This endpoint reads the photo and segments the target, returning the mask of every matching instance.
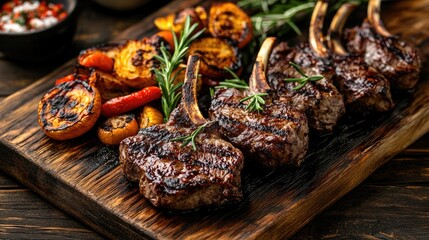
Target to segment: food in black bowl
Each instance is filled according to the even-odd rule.
[[[65,49],[72,39],[76,30],[77,16],[77,0],[50,0],[46,1],[30,0],[0,0],[1,11],[0,12],[0,52],[11,59],[22,61],[41,61],[49,59],[59,54]]]

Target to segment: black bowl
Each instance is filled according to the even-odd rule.
[[[60,54],[69,44],[73,38],[76,30],[77,18],[77,0],[53,0],[47,2],[58,3],[62,3],[68,15],[64,20],[50,27],[34,31],[30,31],[21,33],[12,33],[0,32],[0,52],[4,54],[7,57],[14,60],[29,62],[40,61],[46,61]],[[7,1],[0,0],[1,5]]]

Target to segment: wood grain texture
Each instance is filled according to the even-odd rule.
[[[189,238],[278,238],[290,236],[315,216],[351,190],[390,158],[405,148],[429,130],[429,84],[426,74],[417,91],[408,96],[402,96],[394,112],[384,115],[373,116],[367,119],[346,118],[334,134],[323,136],[312,136],[312,150],[309,154],[305,165],[299,169],[285,169],[270,173],[260,173],[250,169],[245,170],[243,183],[245,195],[244,202],[232,208],[214,212],[203,212],[183,214],[173,214],[155,209],[147,202],[139,196],[137,188],[128,184],[118,167],[117,150],[101,146],[93,131],[74,141],[64,142],[56,142],[45,137],[37,125],[36,114],[37,103],[43,93],[52,86],[53,80],[68,71],[74,63],[70,62],[56,71],[25,89],[5,99],[0,109],[1,139],[0,152],[4,157],[0,164],[0,168],[19,180],[55,204],[88,224],[98,231],[109,237],[136,238],[159,238],[166,239]],[[153,30],[151,21],[157,15],[153,15],[123,34],[119,38],[137,38]],[[174,11],[184,7],[184,2],[177,1],[161,11]]]
[[[3,216],[14,216],[12,217],[4,217],[0,219],[0,239],[10,239],[20,235],[20,238],[32,239],[41,238],[44,236],[49,235],[49,239],[102,239],[99,235],[82,227],[83,226],[70,218],[70,216],[58,211],[52,211],[54,207],[45,203],[40,201],[38,197],[27,193],[31,190],[15,189],[0,189],[0,214]],[[50,221],[39,221],[42,219],[50,219]],[[17,201],[17,199],[25,200],[27,201]],[[13,205],[13,209],[9,208]],[[28,203],[26,204],[19,204],[21,203]]]

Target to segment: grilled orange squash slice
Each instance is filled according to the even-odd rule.
[[[156,85],[155,75],[152,69],[159,67],[159,62],[153,57],[160,54],[159,49],[161,41],[165,41],[162,38],[159,37],[155,38],[145,38],[141,40],[129,40],[126,45],[121,48],[115,57],[114,70],[115,74],[124,79],[125,79],[127,85],[131,87],[140,89],[149,86]]]
[[[201,21],[198,13],[192,8],[187,8],[183,10],[176,14],[175,13],[169,14],[165,16],[156,18],[154,22],[155,26],[161,31],[165,30],[170,31],[171,29],[176,33],[180,33],[184,27],[185,22],[186,18],[188,15],[190,16],[191,24],[196,23],[199,25],[195,31],[198,31],[204,28],[204,24]],[[199,9],[199,13],[203,15],[201,11],[201,9]]]
[[[241,9],[233,3],[227,2],[223,2],[221,3],[213,3],[210,9],[209,14],[209,22],[208,20],[209,31],[214,37],[231,39],[238,44],[238,48],[243,48],[251,41],[253,33],[253,26],[250,17]]]
[[[242,66],[240,56],[237,48],[230,44],[225,40],[219,38],[209,37],[198,39],[192,42],[189,49],[189,55],[197,55],[201,58],[201,63],[199,73],[204,77],[219,79],[230,77],[230,74],[224,69],[228,68],[235,72],[235,73],[240,74]]]
[[[101,109],[101,98],[98,90],[87,83],[76,79],[75,81],[65,82],[54,87],[44,95],[39,103],[38,110],[38,122],[41,127],[47,136],[57,140],[65,140],[75,138],[82,135],[88,131],[93,127],[100,115]]]
[[[127,95],[131,93],[132,89],[126,84],[126,80],[114,74],[106,73],[102,71],[95,70],[90,73],[89,82],[93,84],[97,88],[100,93],[102,100],[105,101],[118,97]]]

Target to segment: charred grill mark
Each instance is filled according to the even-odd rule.
[[[133,66],[141,66],[143,63],[143,51],[144,50],[140,49],[138,50],[137,50],[135,54],[131,60]]]
[[[229,115],[219,114],[217,118],[218,118],[219,124],[223,127],[233,131],[231,132],[237,131],[244,130],[242,126],[247,127],[260,132],[260,133],[264,133],[268,135],[276,135],[280,137],[287,137],[290,133],[290,132],[283,129],[281,129],[275,126],[271,126],[267,124],[262,124],[257,121],[248,121],[248,119],[237,119],[233,118]],[[277,121],[281,119],[270,118],[271,121]],[[236,130],[231,130],[234,129]]]
[[[80,91],[81,90],[85,92],[82,94],[87,94],[93,97],[95,96],[95,92],[93,90],[90,85],[83,81],[78,80],[74,81],[68,82],[55,86],[50,93],[46,94],[42,99],[43,104],[41,109],[40,116],[42,127],[47,130],[62,130],[66,129],[76,123],[80,121],[80,116],[82,115],[91,114],[94,106],[94,100],[90,101],[88,106],[83,105],[78,100],[71,97],[74,90]],[[48,119],[53,119],[53,117],[64,123],[59,126],[54,127]],[[83,111],[77,112],[70,111],[78,105],[82,105],[81,107],[84,107]]]
[[[152,171],[146,171],[146,176],[153,180],[155,175],[163,175],[163,178],[169,175],[176,175],[175,172],[184,170],[173,168],[177,164],[186,164],[186,170],[183,174],[185,175],[194,172],[198,175],[207,175],[212,171],[220,170],[220,176],[227,174],[231,174],[237,171],[237,166],[231,165],[231,159],[241,159],[240,154],[227,144],[220,142],[216,144],[212,142],[213,135],[203,134],[198,139],[197,143],[200,151],[183,151],[180,143],[168,141],[178,136],[190,134],[190,130],[181,128],[171,127],[165,128],[156,126],[149,128],[143,133],[136,137],[127,139],[128,152],[136,154],[142,153],[146,156],[151,156],[149,159],[145,160],[148,164],[166,161],[171,167],[170,172],[161,171],[157,167]],[[164,146],[162,147],[148,147],[145,143],[138,140],[144,137],[145,141],[150,142],[155,146]],[[214,182],[223,181],[219,176],[209,181]],[[180,181],[183,185],[183,180]],[[143,162],[140,164],[147,164]],[[199,182],[201,185],[203,182]]]
[[[382,74],[390,81],[392,88],[401,89],[410,89],[415,87],[418,81],[420,75],[421,61],[420,57],[416,48],[399,39],[397,36],[385,36],[375,30],[375,26],[371,25],[370,20],[366,19],[361,26],[357,26],[351,29],[346,29],[344,39],[347,43],[348,50],[361,56],[367,64],[373,67]]]
[[[391,52],[397,57],[405,61],[406,63],[411,64],[413,63],[414,59],[412,55],[410,54],[408,54],[401,50],[393,44],[393,41],[398,40],[392,37],[391,38],[387,38],[379,41]],[[404,42],[400,42],[398,43],[402,45],[402,47],[406,46]]]
[[[190,119],[191,123],[196,125],[200,125],[206,123],[205,119],[202,115],[198,107],[197,98],[197,81],[199,65],[200,65],[199,57],[195,55],[191,55],[188,59],[188,65],[186,69],[185,78],[184,83],[182,87],[183,94],[182,95],[182,105],[183,106],[179,107],[184,109],[186,114],[183,116]]]

